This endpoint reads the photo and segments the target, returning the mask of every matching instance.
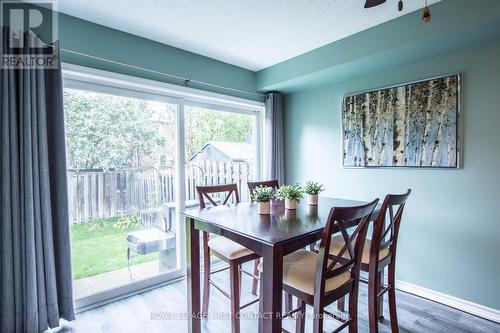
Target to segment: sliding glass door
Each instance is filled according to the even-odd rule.
[[[64,94],[67,152],[69,210],[72,253],[72,264],[75,298],[80,299],[132,283],[178,270],[175,226],[176,194],[176,116],[178,108],[176,104],[66,88]]]
[[[193,92],[178,97],[175,90],[166,91],[170,86],[160,86],[155,82],[120,76],[119,80],[105,72],[86,74],[65,71],[64,104],[65,108],[68,190],[74,295],[76,308],[83,309],[182,277],[185,267],[183,258],[185,249],[184,230],[178,211],[186,207],[195,207],[199,204],[195,191],[196,185],[238,183],[242,200],[248,200],[247,181],[260,175],[260,107],[245,105],[239,101],[208,103],[193,98]]]

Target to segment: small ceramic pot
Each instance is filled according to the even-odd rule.
[[[294,199],[285,199],[285,209],[296,209],[297,203],[298,202]]]
[[[258,205],[258,210],[259,214],[264,215],[269,215],[270,213],[271,206],[270,201],[266,202],[259,202]]]
[[[317,194],[313,195],[310,195],[309,193],[308,197],[308,201],[309,205],[314,205],[314,206],[318,205],[318,196]]]

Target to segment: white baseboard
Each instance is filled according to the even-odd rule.
[[[475,303],[432,290],[416,285],[407,282],[396,280],[396,289],[427,299],[446,305],[451,307],[494,322],[500,323],[500,310],[498,310]]]

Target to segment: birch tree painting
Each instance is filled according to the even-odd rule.
[[[343,116],[344,141],[343,152],[344,166],[353,167],[443,167],[453,168],[457,167],[458,121],[458,75],[454,75],[396,87],[349,96],[344,99]]]

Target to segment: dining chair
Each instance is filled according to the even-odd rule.
[[[210,236],[209,233],[204,231],[203,236],[204,266],[204,286],[202,302],[202,314],[205,318],[208,313],[210,290],[211,284],[224,295],[230,299],[231,307],[231,314],[230,312],[232,333],[240,333],[239,311],[244,308],[257,302],[258,298],[244,305],[240,305],[242,273],[248,274],[254,279],[254,283],[258,276],[242,270],[241,264],[260,258],[254,252],[239,244],[222,236]],[[240,202],[237,185],[235,184],[226,184],[224,185],[202,186],[195,187],[199,198],[200,209],[206,208],[205,200],[208,200],[212,206],[218,206],[217,201],[213,196],[223,196],[222,205],[226,205],[232,197],[236,203]],[[211,275],[220,272],[229,269],[230,275],[230,291],[229,293],[211,279]],[[224,268],[211,271],[210,254],[229,264],[229,266]]]
[[[399,333],[397,315],[395,281],[397,242],[405,204],[411,192],[410,188],[406,193],[397,195],[395,194],[390,194],[386,196],[383,202],[378,216],[374,222],[371,239],[366,239],[363,251],[361,265],[360,267],[361,271],[368,272],[368,280],[364,279],[359,280],[368,284],[368,308],[370,333],[378,333],[378,322],[384,319],[382,315],[383,311],[383,296],[387,292],[391,327],[392,333]],[[334,235],[330,248],[330,255],[338,256],[344,243],[342,238]],[[383,271],[388,266],[388,282],[386,286],[383,286]],[[338,302],[338,309],[344,311],[344,303],[343,299]],[[349,260],[349,255],[345,252],[342,256],[344,261]]]
[[[378,203],[378,199],[364,205],[351,207],[336,207],[332,208],[323,231],[317,253],[302,249],[283,257],[283,290],[297,297],[297,308],[283,315],[284,318],[296,313],[296,333],[305,333],[305,314],[307,305],[313,306],[314,310],[313,325],[313,333],[323,333],[323,322],[325,314],[342,322],[334,332],[338,332],[349,326],[349,333],[357,333],[357,314],[359,275],[362,251],[371,214]],[[329,251],[333,232],[340,232],[345,244],[339,253],[348,252],[351,260],[340,262],[341,256],[330,256]],[[349,318],[343,318],[326,311],[325,307],[347,295],[349,296]],[[352,235],[348,235],[345,224],[352,221],[359,221]],[[258,268],[262,270],[262,264]]]

